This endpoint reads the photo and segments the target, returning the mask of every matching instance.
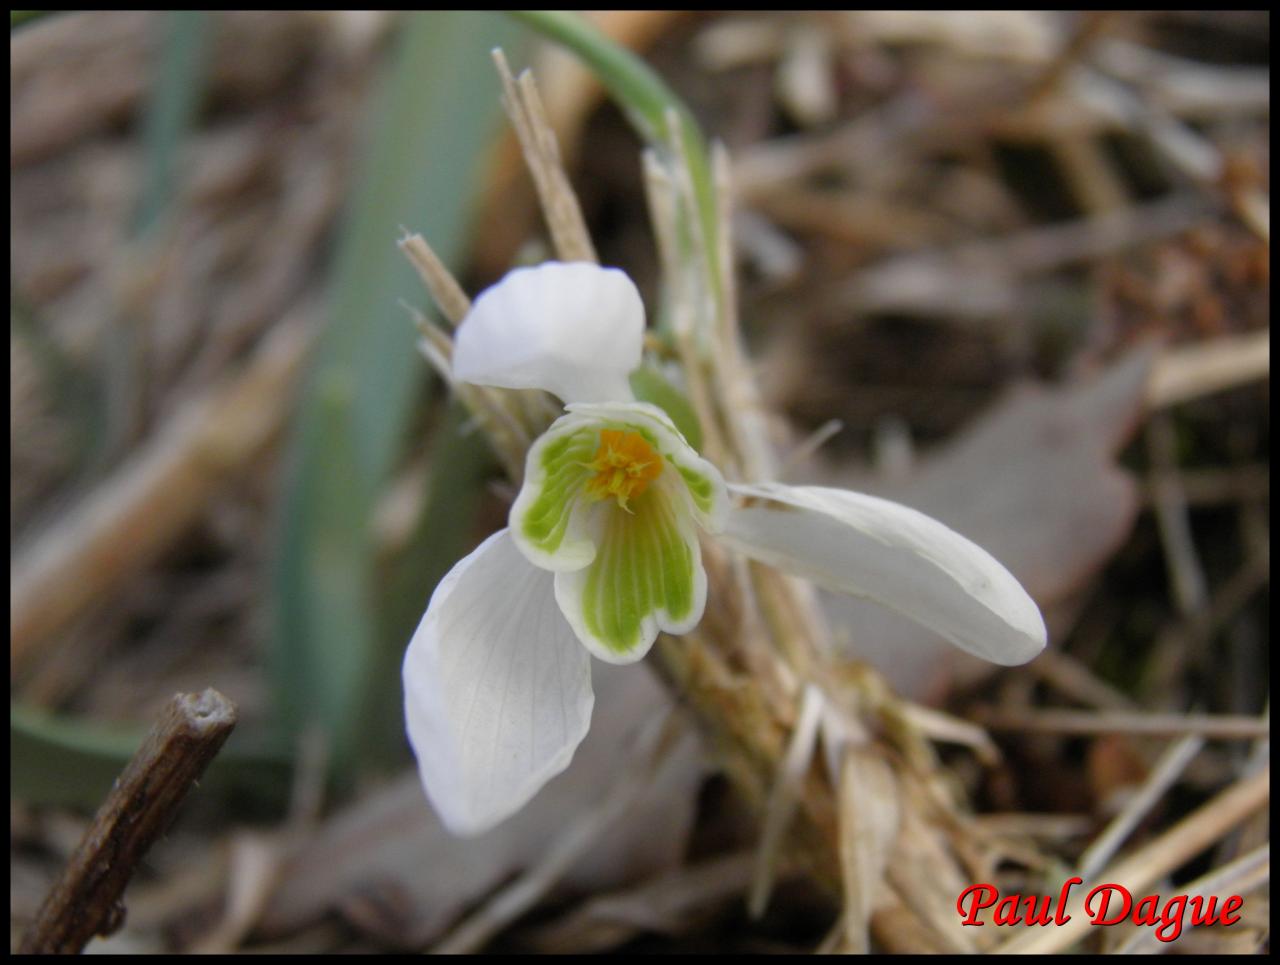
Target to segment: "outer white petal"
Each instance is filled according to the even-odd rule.
[[[513,270],[495,285],[481,293],[457,331],[453,360],[454,376],[463,381],[499,387],[546,389],[566,401],[630,401],[633,397],[627,377],[641,362],[645,317],[643,304],[635,286],[624,272],[587,263],[548,262],[537,266]]]
[[[938,632],[963,649],[997,664],[1023,664],[1042,652],[1048,636],[1039,609],[1014,577],[986,551],[931,517],[899,504],[847,490],[767,484],[751,486],[730,485],[731,492],[747,499],[731,509],[722,539],[738,551],[835,591],[871,598]]]
[[[548,781],[566,767],[588,729],[593,702],[588,655],[565,620],[555,600],[552,575],[529,564],[516,549],[507,531],[502,529],[457,564],[438,585],[406,653],[403,671],[408,732],[426,792],[448,829],[457,834],[479,834],[515,813]]]

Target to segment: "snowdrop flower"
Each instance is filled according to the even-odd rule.
[[[620,665],[641,660],[661,631],[679,635],[697,626],[708,600],[698,531],[714,535],[739,552],[838,591],[870,597],[930,627],[972,653],[1001,664],[1021,664],[1041,652],[1047,635],[1039,611],[1015,579],[986,552],[935,520],[893,502],[842,490],[774,484],[726,485],[718,470],[696,453],[662,409],[634,400],[627,377],[641,362],[645,318],[639,293],[624,272],[591,264],[554,262],[516,270],[478,297],[457,332],[452,369],[457,380],[488,386],[546,389],[566,402],[566,412],[530,447],[524,482],[505,527],[461,560],[439,584],[407,650],[403,668],[408,732],[427,794],[450,831],[479,834],[513,814],[568,763],[588,729],[593,705],[589,656]]]

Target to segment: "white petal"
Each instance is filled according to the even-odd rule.
[[[986,551],[931,517],[899,504],[846,490],[769,484],[729,487],[745,501],[731,509],[722,538],[737,551],[836,591],[871,598],[938,632],[963,649],[997,664],[1023,664],[1042,652],[1048,636],[1039,609],[1014,577]]]
[[[513,270],[495,285],[481,293],[457,331],[453,360],[454,375],[462,381],[499,387],[546,389],[566,401],[630,401],[633,397],[627,377],[641,362],[645,317],[643,304],[635,286],[624,272],[587,263],[548,262],[538,266]]]
[[[456,834],[479,834],[518,811],[546,782],[566,768],[588,729],[593,702],[588,655],[565,620],[555,600],[552,575],[529,564],[516,549],[507,530],[501,530],[456,564],[439,584],[406,653],[403,670],[408,731],[426,792],[447,827]]]

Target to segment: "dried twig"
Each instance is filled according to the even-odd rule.
[[[118,779],[82,841],[37,914],[18,950],[23,953],[78,953],[94,935],[113,933],[123,922],[124,912],[120,899],[138,861],[172,821],[181,802],[224,743],[236,723],[235,705],[211,687],[201,694],[178,694],[169,702],[149,736]]]

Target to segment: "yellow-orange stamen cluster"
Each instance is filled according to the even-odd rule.
[[[597,500],[614,497],[622,509],[628,509],[627,502],[643,493],[652,481],[661,474],[663,467],[662,458],[644,438],[636,433],[623,430],[603,429],[600,435],[600,445],[593,460],[585,466],[596,474],[586,483],[586,493]]]

